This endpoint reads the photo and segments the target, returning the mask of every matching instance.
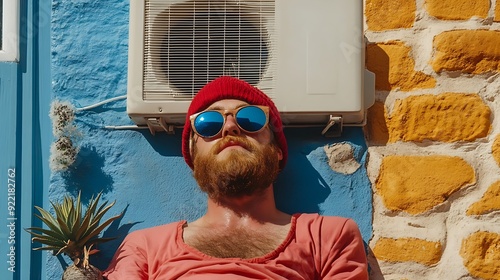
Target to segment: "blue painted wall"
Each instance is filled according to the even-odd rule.
[[[74,122],[82,136],[78,143],[80,151],[74,164],[66,171],[52,173],[48,190],[48,199],[57,200],[67,193],[76,194],[81,190],[84,201],[103,190],[105,200],[117,201],[110,215],[124,211],[123,218],[110,226],[104,234],[108,236],[118,236],[117,240],[101,245],[101,253],[92,259],[99,268],[105,268],[117,247],[126,234],[132,231],[181,219],[193,220],[203,213],[206,202],[204,194],[200,192],[180,153],[181,143],[180,130],[175,135],[159,134],[153,136],[146,130],[107,130],[104,125],[132,125],[126,113],[126,101],[121,100],[87,111],[77,112]],[[97,1],[93,0],[80,0],[76,1],[52,0],[51,40],[51,61],[50,65],[53,99],[71,102],[76,107],[83,107],[117,96],[126,94],[126,86],[129,6],[128,1],[120,0]],[[365,242],[371,237],[371,222],[372,214],[371,187],[365,170],[366,148],[361,128],[346,128],[341,138],[327,139],[320,136],[320,128],[284,128],[290,145],[288,164],[276,183],[277,206],[286,212],[320,212],[327,215],[340,215],[354,218],[359,223]],[[357,160],[363,166],[353,174],[345,175],[334,172],[329,166],[323,146],[344,141],[353,146]],[[46,279],[58,279],[68,259],[48,257]]]

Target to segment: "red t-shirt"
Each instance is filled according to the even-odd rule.
[[[249,259],[231,258],[218,258],[206,255],[184,243],[182,236],[185,221],[140,230],[130,233],[125,239],[119,248],[104,275],[108,280],[147,279],[206,279],[227,280],[254,279],[284,279],[288,280],[301,279],[368,279],[366,255],[362,239],[358,227],[353,220],[339,217],[323,216],[316,214],[296,214],[292,216],[290,231],[281,245],[273,251],[261,257]]]

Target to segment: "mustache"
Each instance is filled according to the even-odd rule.
[[[218,153],[226,147],[232,145],[238,145],[243,147],[249,151],[251,152],[255,150],[255,144],[250,141],[247,138],[239,136],[226,136],[220,140],[212,147],[211,152],[211,153],[216,154]]]

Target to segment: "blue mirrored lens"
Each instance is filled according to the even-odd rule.
[[[214,136],[219,133],[223,126],[224,118],[221,113],[214,111],[207,111],[198,115],[194,121],[195,128],[199,135],[203,137],[209,137]]]
[[[249,132],[254,132],[258,131],[263,128],[266,124],[266,114],[261,108],[253,106],[248,106],[239,110],[236,115],[236,119],[239,126],[243,129]]]

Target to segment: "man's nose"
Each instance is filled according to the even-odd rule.
[[[241,131],[238,125],[237,125],[235,117],[232,115],[226,115],[226,119],[222,132],[222,136],[224,137],[230,135],[240,135],[241,133]]]

